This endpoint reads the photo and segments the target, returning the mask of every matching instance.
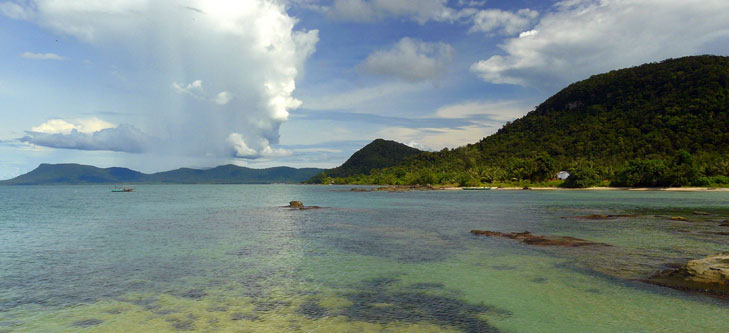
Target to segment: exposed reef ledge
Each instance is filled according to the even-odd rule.
[[[517,240],[528,245],[543,246],[552,246],[573,247],[588,246],[592,245],[611,246],[607,244],[593,242],[577,238],[566,236],[553,236],[535,235],[527,231],[516,233],[507,233],[479,230],[471,230],[471,234],[495,237],[502,237]]]
[[[650,283],[667,287],[683,290],[708,294],[725,298],[729,298],[729,253],[723,253],[708,256],[702,259],[692,260],[685,264],[672,269],[665,270],[655,274],[644,281]]]
[[[291,201],[288,206],[284,206],[282,207],[287,208],[299,210],[303,210],[318,209],[323,208],[319,206],[304,206],[304,204],[300,201],[294,200],[296,201]]]

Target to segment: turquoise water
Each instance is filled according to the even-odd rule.
[[[105,186],[0,187],[0,332],[11,331],[318,331],[433,331],[504,332],[729,331],[729,301],[649,285],[638,281],[668,264],[729,250],[729,236],[718,235],[718,221],[729,218],[729,192],[670,193],[666,192],[512,191],[349,192],[349,187],[279,185],[139,185],[136,193],[113,193]],[[565,235],[614,245],[610,247],[536,248],[510,240],[473,236],[470,229],[510,232],[527,230],[536,234]],[[578,215],[636,213],[639,217],[591,221],[573,218]],[[303,211],[279,208],[292,199],[327,208]],[[665,216],[688,216],[689,222],[672,221]],[[692,215],[696,209],[713,215]]]

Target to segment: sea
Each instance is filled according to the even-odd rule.
[[[718,225],[729,217],[729,192],[595,191],[470,191],[352,192],[350,186],[273,185],[140,185],[132,193],[112,193],[110,186],[0,186],[0,332],[442,332],[729,332],[729,300],[643,283],[648,276],[673,264],[729,250],[729,228]],[[610,246],[555,247],[527,245],[512,239],[471,235],[473,229],[576,237]],[[303,210],[282,208],[294,199],[319,209]],[[579,217],[594,214],[626,216],[594,220]],[[673,220],[674,215],[685,217],[687,221]]]

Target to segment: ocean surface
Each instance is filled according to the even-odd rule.
[[[381,332],[463,331],[468,332],[729,332],[729,301],[646,284],[639,280],[671,264],[729,250],[729,236],[720,235],[719,221],[729,218],[729,192],[537,191],[497,191],[349,192],[350,187],[285,185],[139,185],[136,193],[111,193],[109,186],[0,186],[0,332],[115,331],[189,331],[258,332],[262,331]],[[508,232],[527,230],[540,235],[565,235],[613,245],[609,247],[554,248],[529,246],[510,239],[480,237],[468,233],[472,229]],[[281,208],[293,199],[325,208],[301,211]],[[593,214],[638,214],[610,220],[588,220],[575,217]],[[670,220],[677,215],[688,217],[688,222]],[[698,210],[711,215],[693,214]]]

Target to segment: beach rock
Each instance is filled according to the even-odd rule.
[[[597,245],[610,246],[606,244],[592,242],[585,240],[567,236],[553,236],[535,235],[527,231],[518,233],[507,233],[479,230],[471,230],[472,234],[493,237],[502,237],[517,240],[528,245],[543,246],[581,247],[580,246]]]
[[[670,219],[674,221],[688,221],[688,219],[682,216],[672,216]]]
[[[662,271],[657,273],[645,280],[645,282],[678,289],[709,294],[724,297],[729,297],[729,253],[710,255],[702,259],[692,260],[687,263],[676,268]]]
[[[304,204],[300,201],[291,201],[288,206],[284,206],[285,208],[289,208],[293,209],[302,210],[319,209],[322,207],[316,206],[304,206]]]
[[[635,217],[638,215],[628,215],[624,214],[610,215],[596,214],[591,215],[579,216],[573,217],[578,219],[597,220],[607,220],[620,218]]]

